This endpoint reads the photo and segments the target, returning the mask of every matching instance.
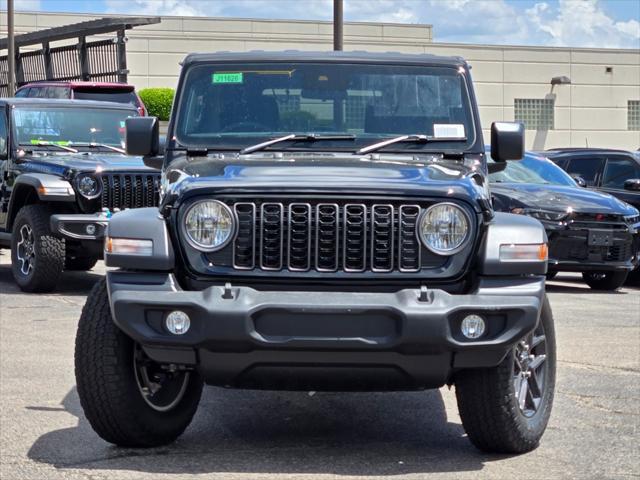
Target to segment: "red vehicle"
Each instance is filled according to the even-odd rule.
[[[109,101],[119,103],[128,103],[136,106],[140,115],[145,116],[147,112],[143,102],[135,91],[135,86],[121,83],[99,82],[69,81],[47,81],[45,82],[29,83],[19,88],[15,93],[15,97],[45,98],[54,98]]]

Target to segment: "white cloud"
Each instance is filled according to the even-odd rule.
[[[345,16],[346,21],[364,21],[402,23],[426,23],[434,25],[434,37],[436,41],[469,43],[640,48],[640,0],[629,0],[630,9],[628,20],[616,21],[604,11],[599,0],[552,0],[542,1],[527,9],[516,1],[500,0],[344,0]],[[169,15],[290,19],[332,20],[332,0],[105,0],[109,13],[129,13],[151,15]]]
[[[552,6],[545,2],[539,3],[525,11],[534,30],[541,34],[543,43],[556,46],[570,45],[574,46],[620,48],[640,48],[640,22],[634,18],[624,22],[617,22],[606,14],[599,4],[598,0],[560,0],[556,6]],[[634,1],[630,1],[629,5],[636,8],[637,12],[640,16],[640,6]]]

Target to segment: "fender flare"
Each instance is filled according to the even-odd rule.
[[[500,262],[500,246],[507,244],[537,244],[548,243],[546,232],[542,224],[536,219],[528,216],[501,212],[496,212],[493,219],[487,226],[487,230],[479,252],[479,274],[484,275],[544,275],[547,271],[547,261]]]
[[[105,251],[104,256],[106,266],[128,269],[169,271],[173,270],[175,263],[174,251],[165,219],[161,216],[157,207],[148,207],[124,210],[113,215],[110,219],[107,227],[106,236],[113,238],[121,238],[133,240],[152,240],[152,253],[148,256],[110,253]]]
[[[25,189],[35,192],[41,202],[75,202],[76,198],[73,188],[69,182],[55,175],[40,173],[25,173],[18,176],[12,188],[8,209],[8,230],[12,227],[13,220],[19,209],[23,206],[20,200]]]

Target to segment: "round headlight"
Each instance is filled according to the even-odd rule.
[[[441,255],[451,255],[458,252],[464,247],[470,232],[470,221],[468,216],[462,208],[452,203],[439,203],[428,208],[424,213],[418,225],[418,235],[425,246],[434,253]]]
[[[77,180],[77,188],[80,194],[86,198],[91,199],[97,197],[100,193],[100,184],[98,180],[94,177],[90,175],[82,175]]]
[[[188,242],[197,249],[205,251],[213,251],[218,250],[225,246],[231,239],[233,235],[235,226],[233,215],[228,206],[216,200],[203,200],[195,203],[189,207],[184,217],[183,228]]]

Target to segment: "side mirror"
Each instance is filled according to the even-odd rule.
[[[506,162],[499,162],[501,163],[493,162],[489,162],[487,165],[488,172],[489,174],[498,173],[505,170],[507,166]]]
[[[159,138],[158,153],[154,156],[144,156],[143,161],[144,165],[150,168],[161,170],[164,164],[164,157],[166,142],[166,136],[164,136]]]
[[[624,182],[624,189],[627,190],[631,191],[640,192],[640,179],[638,178],[632,178],[634,179],[629,179]]]
[[[575,181],[578,186],[585,188],[587,187],[587,183],[584,178],[578,175],[571,175],[572,179]]]
[[[491,156],[496,163],[505,162],[511,160],[521,160],[524,155],[524,137],[525,133],[523,124],[514,122],[493,122],[491,128]]]
[[[159,123],[157,117],[130,117],[125,120],[125,148],[128,155],[148,157],[153,157],[159,154],[160,149],[159,128]]]

